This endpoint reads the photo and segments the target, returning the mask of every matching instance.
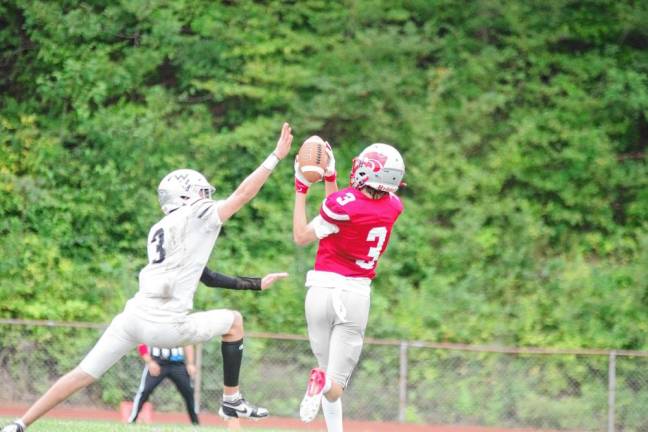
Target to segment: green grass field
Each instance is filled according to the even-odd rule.
[[[199,428],[195,428],[191,426],[179,425],[130,425],[112,422],[98,421],[79,421],[48,419],[44,419],[37,422],[32,426],[28,428],[29,432],[135,432],[187,432],[191,431],[210,432],[223,432],[228,429],[202,426]],[[261,429],[254,427],[253,432],[291,432],[284,429]],[[3,425],[12,420],[8,418],[1,418],[0,424]]]

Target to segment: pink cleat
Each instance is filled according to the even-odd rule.
[[[326,375],[324,370],[319,368],[313,368],[311,371],[306,392],[300,406],[300,417],[303,422],[311,422],[317,415],[319,411],[324,388],[326,380]]]

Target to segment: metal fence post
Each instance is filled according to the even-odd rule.
[[[615,432],[615,410],[616,388],[616,351],[610,351],[609,355],[608,378],[608,425],[607,432]]]
[[[202,367],[202,353],[203,347],[201,343],[197,343],[195,347],[195,359],[196,373],[194,379],[194,394],[195,408],[198,413],[200,410],[201,395]]]
[[[399,403],[398,422],[405,422],[405,414],[407,406],[407,386],[408,364],[408,341],[401,341],[400,345],[399,368]]]

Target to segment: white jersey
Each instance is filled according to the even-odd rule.
[[[155,322],[179,322],[193,309],[193,297],[202,273],[206,265],[220,231],[222,224],[217,209],[219,203],[208,199],[200,199],[189,205],[183,206],[167,215],[152,227],[148,236],[148,263],[139,273],[139,290],[133,298],[127,302],[126,309],[144,319]]]

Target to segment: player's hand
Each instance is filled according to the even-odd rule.
[[[326,180],[335,180],[336,172],[336,164],[332,149],[330,144],[326,140],[325,142],[326,148],[326,152],[329,157],[329,162],[325,171],[324,175]]]
[[[284,272],[279,272],[281,273],[270,273],[263,277],[261,281],[261,290],[264,290],[270,287],[273,283],[277,281],[288,277],[288,273]]]
[[[288,154],[290,150],[293,137],[290,126],[286,121],[282,127],[281,134],[278,140],[274,153],[280,160],[285,158]]]
[[[188,374],[191,378],[194,378],[196,374],[196,366],[193,364],[187,364],[186,367]]]
[[[149,374],[154,377],[159,376],[161,371],[159,364],[153,360],[147,363],[147,365]]]
[[[299,166],[298,159],[296,155],[294,164],[295,180],[295,188],[296,192],[306,194],[309,188],[312,184],[312,182],[308,181],[303,175]]]

